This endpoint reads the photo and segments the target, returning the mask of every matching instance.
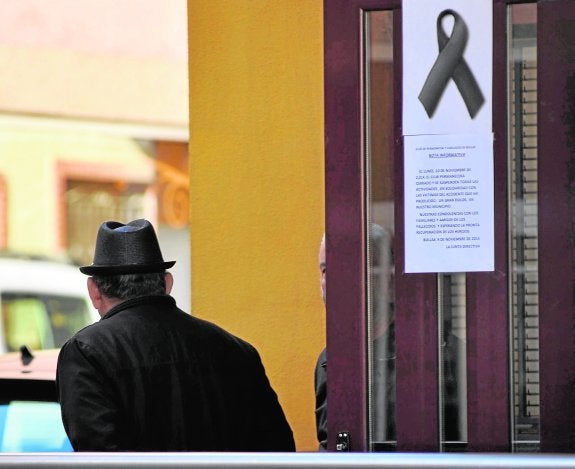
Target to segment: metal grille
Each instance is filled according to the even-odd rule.
[[[510,90],[511,114],[510,137],[510,177],[511,235],[512,289],[513,380],[515,427],[515,450],[534,450],[538,449],[539,433],[539,332],[538,327],[539,307],[538,284],[538,237],[537,172],[537,76],[536,49],[531,40],[531,44],[515,48],[515,60],[511,69]]]
[[[91,264],[93,255],[96,235],[101,223],[108,220],[114,220],[124,222],[131,220],[145,217],[145,194],[146,186],[139,184],[129,184],[119,185],[111,183],[95,183],[80,181],[69,181],[66,193],[67,225],[67,237],[68,255],[75,261],[81,264]]]

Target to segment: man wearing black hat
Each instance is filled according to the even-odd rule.
[[[271,387],[257,351],[249,344],[213,324],[190,315],[178,309],[173,298],[169,295],[173,281],[171,274],[166,272],[175,262],[164,262],[153,226],[146,220],[136,220],[127,224],[112,221],[103,223],[98,233],[93,264],[79,269],[88,276],[88,290],[93,304],[102,317],[100,321],[81,330],[62,347],[58,360],[57,385],[65,429],[76,451],[295,451],[292,432],[275,393]]]

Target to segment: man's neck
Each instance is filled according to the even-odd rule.
[[[102,297],[102,305],[98,310],[100,317],[102,317],[106,315],[112,308],[119,304],[123,302],[123,300],[116,298],[114,298]]]

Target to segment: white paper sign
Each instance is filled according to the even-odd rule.
[[[403,135],[471,133],[492,133],[492,4],[492,0],[402,0],[403,26]]]
[[[407,136],[404,139],[405,158],[404,175],[405,201],[405,273],[490,271],[494,269],[493,178],[493,134]]]

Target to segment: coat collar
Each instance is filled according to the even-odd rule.
[[[172,307],[176,305],[175,299],[168,295],[149,295],[151,296],[146,296],[129,299],[111,308],[101,319],[102,320],[109,318],[124,310],[144,305],[148,306],[152,305],[155,307]]]

